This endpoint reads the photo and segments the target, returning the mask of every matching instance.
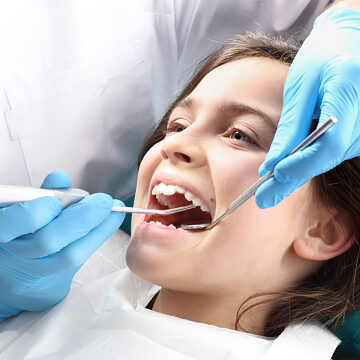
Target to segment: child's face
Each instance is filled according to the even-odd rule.
[[[183,103],[175,108],[169,119],[169,124],[176,120],[164,140],[153,146],[143,159],[139,170],[135,202],[135,207],[148,207],[154,180],[180,186],[193,193],[208,207],[213,219],[221,215],[231,202],[258,179],[258,168],[263,161],[270,146],[282,109],[282,96],[288,65],[267,58],[247,58],[223,65],[210,72]],[[132,237],[127,254],[127,262],[133,272],[168,289],[199,293],[228,294],[246,289],[260,290],[273,288],[289,282],[292,275],[288,270],[289,262],[298,264],[292,248],[292,243],[303,231],[309,197],[308,184],[296,191],[276,207],[264,210],[258,208],[253,197],[211,230],[191,232],[177,230],[144,222],[144,215],[132,215]],[[246,110],[243,105],[258,110],[267,115],[267,119],[253,111]]]

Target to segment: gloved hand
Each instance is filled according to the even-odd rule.
[[[0,322],[25,310],[36,311],[46,309],[60,302],[67,295],[73,277],[84,262],[95,252],[98,247],[118,229],[124,218],[124,213],[110,212],[114,202],[109,195],[98,193],[87,197],[79,202],[62,210],[60,203],[56,198],[46,197],[22,203],[18,203],[6,208],[0,209]],[[62,172],[53,172],[46,177],[42,185],[43,188],[67,188],[72,186],[68,175]],[[121,201],[114,201],[116,205],[122,205]]]
[[[289,69],[285,85],[283,98],[284,104],[281,118],[272,144],[264,162],[259,169],[259,175],[263,175],[268,171],[274,171],[274,177],[266,182],[257,190],[255,197],[257,204],[260,208],[267,208],[276,205],[295,190],[315,176],[331,169],[343,161],[360,155],[360,110],[359,106],[360,94],[360,11],[342,9],[334,6],[319,16],[315,22],[313,30],[300,49]],[[313,144],[283,160],[308,134],[313,117],[319,120],[320,126],[330,115],[334,115],[339,121],[328,130]]]

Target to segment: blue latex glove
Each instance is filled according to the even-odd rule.
[[[46,197],[22,203],[18,203],[9,207],[0,209],[0,322],[25,310],[36,311],[46,309],[60,302],[68,293],[72,279],[81,266],[96,250],[107,239],[118,229],[124,218],[124,213],[111,212],[112,205],[122,205],[121,201],[115,201],[108,195],[99,193],[87,197],[79,202],[68,207],[62,211],[60,203],[56,198]],[[68,175],[62,172],[54,172],[47,176],[42,185],[43,188],[67,188],[72,186]]]
[[[257,190],[255,197],[257,204],[260,208],[267,208],[276,205],[295,190],[315,176],[331,169],[343,161],[360,155],[360,111],[359,107],[360,81],[360,12],[335,7],[329,9],[316,19],[313,30],[300,49],[290,68],[285,85],[283,98],[284,104],[281,118],[272,144],[264,162],[259,169],[259,175],[263,175],[268,171],[274,171],[274,177],[266,182]],[[313,117],[319,119],[320,125],[331,115],[336,116],[339,121],[314,143],[303,150],[283,159],[287,155],[308,135]]]

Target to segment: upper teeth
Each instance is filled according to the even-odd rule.
[[[209,212],[209,210],[206,205],[202,203],[200,199],[195,197],[191,192],[187,191],[181,187],[177,185],[168,185],[163,183],[159,183],[153,188],[152,193],[162,205],[171,206],[171,200],[167,198],[166,197],[166,196],[176,194],[174,193],[179,193],[184,194],[186,200],[190,201],[195,205],[200,207],[202,211]]]

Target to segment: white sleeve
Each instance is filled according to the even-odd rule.
[[[214,0],[210,2],[205,0],[189,1],[183,0],[174,0],[175,25],[178,54],[177,79],[177,87],[182,88],[191,75],[196,65],[207,55],[222,43],[236,34],[240,34],[246,31],[269,33],[279,33],[285,35],[296,35],[301,38],[305,38],[310,31],[314,20],[329,4],[329,0],[302,0],[295,3],[284,0],[268,0],[264,1],[256,0],[251,1],[233,0]]]
[[[272,0],[272,5],[270,10],[271,18],[271,24],[275,32],[284,32],[290,35],[294,34],[298,37],[303,39],[309,35],[316,17],[321,14],[332,1],[330,0],[302,0],[295,3],[284,0]]]
[[[191,6],[188,6],[189,2],[185,1],[175,1],[175,15],[176,31],[178,42],[178,59],[177,80],[179,88],[183,87],[193,72],[194,68],[201,60],[222,43],[233,36],[247,30],[255,30],[257,26],[255,18],[259,10],[258,1],[221,0],[214,0],[210,2],[205,0],[191,1]]]

